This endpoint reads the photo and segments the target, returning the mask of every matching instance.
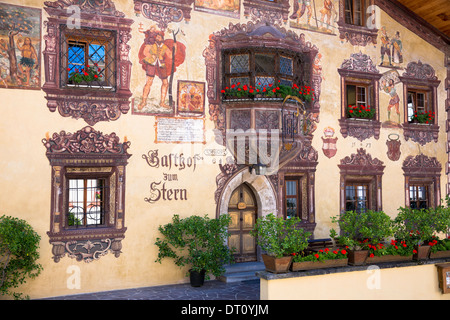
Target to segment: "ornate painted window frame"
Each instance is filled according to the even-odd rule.
[[[418,183],[430,186],[429,187],[429,192],[430,207],[435,207],[439,205],[441,200],[440,183],[440,178],[442,167],[436,157],[429,157],[423,154],[420,154],[416,156],[408,156],[404,161],[402,167],[405,178],[405,206],[410,208],[409,189],[410,184]]]
[[[405,140],[408,141],[409,139],[422,145],[432,141],[438,142],[439,131],[438,120],[438,105],[437,88],[441,82],[435,75],[435,70],[428,64],[424,64],[420,60],[417,62],[409,62],[403,75],[399,77],[403,84],[404,118],[403,129]],[[431,96],[431,106],[435,115],[433,123],[429,124],[410,123],[408,120],[408,112],[407,97],[409,89],[423,90],[429,92]]]
[[[47,106],[51,112],[58,110],[63,117],[83,118],[90,126],[100,121],[108,121],[117,120],[122,114],[126,114],[130,107],[130,81],[132,64],[129,58],[130,47],[127,43],[131,38],[131,27],[133,20],[125,18],[124,14],[116,10],[112,0],[105,0],[100,4],[86,1],[80,4],[72,0],[59,0],[51,2],[46,0],[44,9],[49,16],[46,22],[47,33],[44,37],[46,45],[44,51],[45,83],[42,88],[46,94]],[[114,33],[115,53],[115,85],[113,90],[99,90],[95,88],[68,88],[61,84],[60,62],[62,49],[59,40],[62,35],[61,26],[72,28],[100,29],[110,31]]]
[[[264,0],[243,0],[244,12],[245,17],[251,17],[251,19],[256,20],[263,18],[263,17],[271,23],[282,22],[287,23],[288,19],[290,5],[289,4],[289,0],[276,0],[272,1]]]
[[[117,258],[121,252],[121,242],[124,238],[126,229],[124,225],[125,219],[125,181],[127,160],[131,156],[127,151],[130,145],[129,141],[119,143],[119,138],[115,133],[104,134],[88,126],[72,134],[62,131],[44,139],[42,141],[47,150],[46,155],[50,162],[51,168],[51,208],[50,231],[47,233],[53,246],[53,260],[58,263],[67,253],[69,257],[88,262],[96,260],[111,250]],[[92,228],[68,228],[68,218],[64,212],[68,212],[68,185],[67,180],[75,175],[93,179],[98,178],[99,174],[103,176],[108,176],[109,202],[109,212],[104,226]]]
[[[351,54],[350,59],[345,59],[338,71],[341,78],[341,116],[339,120],[340,126],[341,127],[340,131],[344,138],[351,135],[361,141],[373,137],[378,140],[379,139],[381,124],[379,120],[379,81],[381,75],[369,56],[360,52],[358,53]],[[376,110],[374,119],[364,119],[348,118],[346,110],[347,107],[346,88],[347,83],[358,84],[366,86],[371,86],[373,91],[372,95]]]
[[[377,43],[378,29],[375,28],[375,16],[376,12],[375,7],[375,0],[361,0],[365,5],[364,9],[366,14],[364,15],[366,18],[365,25],[361,26],[349,24],[346,23],[345,18],[345,0],[339,0],[339,19],[337,23],[339,31],[339,36],[342,42],[346,41],[347,42],[354,46],[365,46],[371,44],[376,45]]]
[[[338,166],[340,170],[340,212],[341,214],[345,213],[346,198],[345,189],[346,184],[348,181],[357,182],[362,182],[369,185],[369,193],[370,209],[378,211],[382,211],[382,177],[385,166],[384,166],[383,162],[367,153],[365,149],[361,148],[356,151],[358,152],[340,160],[340,164]]]

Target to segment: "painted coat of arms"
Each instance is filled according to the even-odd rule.
[[[328,127],[324,129],[324,136],[326,137],[322,137],[323,142],[323,146],[322,149],[324,153],[328,158],[332,158],[336,154],[337,150],[336,141],[337,143],[338,138],[333,136],[335,132],[334,129],[330,127]]]
[[[0,88],[40,89],[40,59],[41,37],[41,9],[32,8],[8,4],[0,3]]]

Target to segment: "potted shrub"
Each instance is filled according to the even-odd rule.
[[[308,254],[304,254],[303,252],[297,253],[293,253],[293,262],[291,267],[291,271],[301,271],[315,269],[346,266],[348,263],[348,253],[345,249],[339,248],[332,249],[326,248],[320,250],[316,252],[311,252]]]
[[[443,258],[450,257],[450,198],[447,194],[446,198],[447,206],[445,207],[441,206],[437,208],[436,221],[436,233],[444,235],[442,239],[437,235],[433,237],[433,240],[428,243],[430,246],[430,258]]]
[[[348,248],[348,263],[352,265],[364,265],[368,254],[369,244],[374,243],[379,243],[384,239],[392,236],[393,230],[392,221],[388,215],[381,211],[376,211],[368,210],[363,212],[348,211],[339,216],[332,217],[332,222],[338,224],[340,231],[340,235],[337,237],[337,232],[333,229],[330,230],[330,236],[338,243]]]
[[[414,246],[415,252],[413,258],[417,260],[427,259],[431,248],[429,244],[432,241],[435,234],[440,227],[439,223],[440,209],[421,209],[405,208],[401,207],[397,216],[394,220],[396,229],[395,232],[396,239],[404,240]]]
[[[39,247],[40,237],[26,221],[16,218],[3,215],[0,219],[0,295],[11,295],[16,299],[29,298],[21,293],[16,292],[12,290],[21,284],[25,283],[27,278],[34,278],[38,276],[42,270],[42,266],[37,261],[39,257]]]
[[[233,263],[232,252],[225,244],[228,234],[227,229],[231,218],[227,215],[222,215],[217,219],[211,219],[206,216],[202,217],[198,216],[192,216],[182,219],[178,215],[174,215],[171,223],[158,227],[164,238],[157,238],[155,243],[159,249],[158,257],[156,261],[161,263],[162,259],[167,258],[172,258],[178,267],[190,266],[189,272],[192,286],[202,286],[204,279],[210,279],[210,273],[217,277],[221,275],[225,272],[224,264]]]
[[[262,257],[267,271],[278,273],[288,272],[293,257],[291,254],[305,250],[308,245],[308,240],[311,234],[298,227],[301,220],[297,217],[289,219],[284,219],[281,217],[276,217],[272,214],[270,214],[257,220],[251,233],[256,239],[258,244],[263,252]]]

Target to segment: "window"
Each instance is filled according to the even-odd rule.
[[[338,22],[339,36],[342,42],[346,41],[355,46],[365,46],[369,44],[377,45],[378,30],[375,26],[375,18],[376,10],[374,8],[375,0],[339,0],[339,6],[344,10],[339,10],[339,18]]]
[[[346,207],[346,211],[350,211],[365,212],[369,207],[369,193],[368,195],[369,186],[366,184],[355,183],[351,184],[347,184],[345,188]]]
[[[115,90],[115,80],[116,76],[115,67],[115,33],[110,31],[84,28],[80,29],[71,29],[62,27],[61,33],[65,35],[61,38],[61,57],[60,61],[61,65],[60,69],[61,75],[61,86],[100,88],[111,90]]]
[[[434,113],[433,109],[430,103],[431,101],[431,93],[426,91],[409,90],[407,94],[407,106],[408,122],[412,122],[417,121],[425,123],[433,123]],[[429,115],[429,117],[424,117],[420,118],[421,115]],[[419,121],[418,119],[424,119]]]
[[[224,51],[224,86],[230,86],[239,84],[248,85],[261,89],[279,83],[290,86],[297,84],[298,86],[307,85],[309,81],[307,76],[309,73],[308,67],[309,61],[307,57],[301,54],[285,50],[276,49],[248,48],[246,49],[233,49]]]
[[[345,22],[348,24],[361,26],[365,26],[365,1],[363,0],[345,0]]]
[[[286,192],[285,203],[286,217],[287,219],[295,217],[301,217],[301,199],[299,195],[300,191],[299,184],[300,184],[298,179],[285,179],[285,188]]]
[[[409,188],[409,199],[410,207],[416,209],[427,209],[429,206],[428,185],[410,185]]]
[[[101,121],[113,121],[129,111],[131,94],[130,85],[132,63],[129,59],[129,52],[132,47],[127,44],[131,38],[131,26],[134,20],[125,18],[125,14],[116,10],[112,0],[106,6],[104,1],[78,1],[79,17],[75,19],[73,15],[67,13],[73,11],[72,1],[45,1],[44,8],[48,15],[46,23],[45,50],[43,50],[45,75],[45,82],[42,88],[46,95],[47,106],[51,112],[57,111],[61,116],[82,119],[91,126]]]
[[[111,250],[117,258],[120,254],[121,242],[127,229],[124,225],[125,203],[125,167],[130,156],[127,152],[130,142],[126,141],[121,144],[116,134],[104,135],[90,127],[86,127],[72,134],[64,131],[52,134],[52,138],[43,139],[43,143],[46,148],[52,171],[51,221],[48,235],[53,246],[53,258],[57,263],[67,252],[70,257],[89,262],[97,259]]]
[[[381,77],[381,75],[372,61],[370,57],[362,53],[351,54],[350,59],[345,59],[338,71],[341,77],[341,119],[339,120],[341,127],[341,132],[344,137],[352,136],[362,141],[371,137],[379,138],[381,124],[379,121],[379,95],[378,82]],[[355,119],[362,119],[370,120],[369,122],[353,121]]]
[[[382,179],[384,168],[383,162],[367,153],[363,148],[359,148],[356,154],[341,159],[339,167],[341,176],[340,180],[340,208],[341,214],[347,211],[352,211],[363,212],[367,210],[373,210],[378,211],[382,210],[382,199],[381,195]]]
[[[442,167],[435,157],[429,157],[423,154],[420,154],[416,156],[408,156],[403,163],[402,168],[404,172],[405,180],[405,206],[413,208],[433,208],[439,205],[441,200],[440,189],[440,176]]]
[[[106,217],[109,212],[108,208],[109,196],[108,191],[109,187],[106,179],[68,179],[68,196],[67,223],[68,227],[74,227],[78,228],[83,227],[90,227],[105,226]]]
[[[440,82],[435,75],[435,70],[428,64],[423,64],[421,61],[408,63],[404,73],[399,78],[403,85],[404,117],[403,128],[403,132],[406,142],[410,139],[422,145],[432,141],[438,142],[439,133],[438,118],[438,105],[437,88]]]

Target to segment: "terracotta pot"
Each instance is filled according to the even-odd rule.
[[[440,251],[434,252],[436,253],[430,252],[429,258],[430,257],[431,259],[440,258],[450,258],[450,250],[446,250],[448,251]]]
[[[380,256],[368,257],[366,260],[366,264],[373,264],[387,262],[407,261],[411,261],[413,258],[413,256],[411,255],[407,256],[395,255],[383,255],[385,256]]]
[[[293,256],[288,256],[280,258],[276,258],[272,256],[266,255],[263,254],[262,257],[266,270],[273,273],[284,273],[288,272],[292,261]]]
[[[428,259],[431,247],[432,246],[426,245],[422,245],[415,248],[417,252],[417,253],[413,255],[413,259],[416,260],[423,260]]]
[[[364,265],[368,256],[368,250],[348,250],[348,264],[355,266]]]
[[[291,271],[297,271],[308,270],[319,269],[323,268],[340,267],[347,266],[348,262],[348,259],[329,259],[331,260],[319,261],[311,261],[297,262],[293,262],[291,266]]]

